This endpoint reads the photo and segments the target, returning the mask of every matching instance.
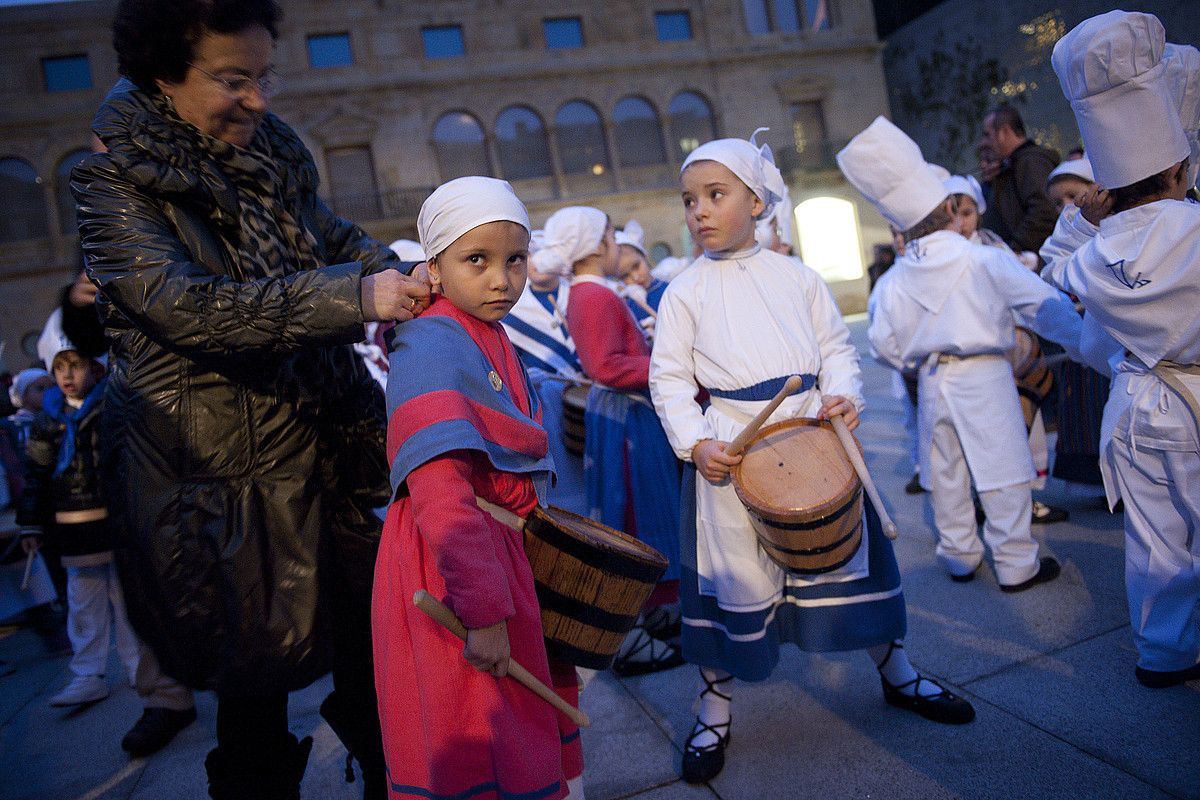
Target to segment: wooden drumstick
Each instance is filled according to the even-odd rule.
[[[547,295],[547,299],[552,309],[552,312],[561,325],[566,325],[566,320],[565,316],[558,306],[555,297],[552,295]]]
[[[510,658],[508,666],[508,675],[516,680],[568,717],[579,727],[588,727],[591,721],[586,714],[569,703],[547,686],[515,660]],[[425,590],[418,590],[413,597],[414,605],[457,637],[465,642],[467,638],[467,630],[451,610]]]
[[[35,556],[37,551],[31,549],[27,555],[26,563],[22,580],[20,584],[20,591],[27,591]]]
[[[857,443],[841,415],[836,415],[829,417],[834,429],[864,488],[872,505],[880,519],[884,533],[889,539],[894,540],[898,537],[897,528],[886,509],[858,448]]]
[[[799,376],[792,375],[771,401],[746,426],[733,440],[725,450],[726,454],[732,456],[740,455],[748,443],[770,416],[786,398],[799,390],[804,383]]]
[[[647,313],[650,318],[656,320],[657,318],[657,312],[649,305],[647,301],[636,295],[630,296],[626,295],[631,299],[645,312]]]

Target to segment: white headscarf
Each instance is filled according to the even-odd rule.
[[[543,272],[553,272],[560,275],[569,275],[574,264],[595,253],[603,240],[609,221],[607,214],[593,207],[572,206],[558,210],[548,219],[544,227],[543,245],[536,255],[535,268]]]
[[[426,260],[425,253],[419,242],[408,239],[397,239],[388,246],[401,260],[408,262],[416,261],[418,262]]]
[[[462,235],[479,226],[495,221],[510,221],[531,230],[527,211],[508,182],[488,177],[470,176],[452,180],[438,187],[424,202],[418,215],[417,224],[422,248],[429,258],[436,257]]]
[[[987,206],[983,194],[982,187],[974,176],[953,175],[943,180],[943,185],[948,192],[953,195],[960,194],[969,196],[974,200],[981,215],[986,212]]]
[[[651,271],[652,276],[657,279],[668,283],[685,269],[689,266],[689,261],[680,257],[667,256],[660,260],[658,263]]]
[[[1095,182],[1093,169],[1089,160],[1085,157],[1078,159],[1068,160],[1061,163],[1050,172],[1047,179],[1047,188],[1058,177],[1064,175],[1072,176],[1091,183]]]
[[[22,397],[31,385],[39,379],[51,377],[48,371],[36,368],[29,368],[19,372],[15,377],[9,391],[9,396],[13,406],[22,408]]]
[[[681,167],[681,173],[697,161],[714,161],[725,166],[747,186],[764,204],[764,210],[756,219],[766,219],[771,215],[775,207],[787,194],[786,183],[774,162],[773,155],[768,144],[758,145],[756,139],[757,134],[770,130],[767,128],[757,128],[748,141],[732,138],[710,141],[692,150]]]
[[[645,234],[641,225],[636,220],[630,219],[621,230],[616,232],[615,237],[617,245],[628,245],[638,250],[642,255],[646,255],[646,251],[644,243]]]

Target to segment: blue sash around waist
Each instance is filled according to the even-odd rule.
[[[791,375],[786,375],[781,377],[766,380],[745,388],[730,390],[707,388],[707,392],[714,397],[738,401],[769,401],[782,389]],[[802,393],[811,389],[816,385],[817,377],[812,374],[805,373],[800,375],[802,382],[801,386],[793,395]]]

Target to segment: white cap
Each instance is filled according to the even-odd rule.
[[[938,172],[925,161],[918,145],[895,125],[881,116],[838,153],[837,162],[846,178],[893,224],[903,232],[911,229],[933,212],[949,195]]]
[[[492,222],[509,221],[522,226],[528,231],[532,230],[526,210],[508,182],[484,176],[469,176],[457,178],[441,185],[425,200],[418,215],[417,226],[423,251],[431,258],[438,256],[458,238],[472,229]]]
[[[408,239],[397,239],[388,246],[401,260],[409,262],[418,261],[425,261],[426,257],[423,249],[418,242]]]
[[[1195,185],[1197,172],[1200,168],[1200,51],[1191,46],[1166,43],[1164,50],[1164,57],[1166,80],[1179,108],[1181,123],[1190,147],[1190,174],[1189,186]]]
[[[757,128],[748,140],[731,138],[714,140],[703,144],[691,151],[681,167],[681,175],[692,163],[708,160],[723,164],[763,202],[764,210],[756,219],[766,219],[785,196],[787,192],[786,184],[774,161],[774,156],[768,144],[757,144],[757,134],[769,131],[769,128]]]
[[[986,202],[980,185],[977,179],[973,176],[952,175],[943,181],[943,185],[948,192],[953,195],[960,194],[970,196],[976,204],[979,215],[985,213],[987,208]]]
[[[1061,163],[1051,171],[1047,179],[1047,187],[1054,182],[1057,177],[1065,175],[1075,177],[1088,182],[1096,182],[1090,160],[1085,157],[1078,159],[1068,160]]]
[[[1117,10],[1085,20],[1059,40],[1053,49],[1052,64],[1073,110],[1098,183],[1109,189],[1127,186],[1161,172],[1188,157],[1191,151],[1180,120],[1179,108],[1165,75],[1166,66],[1163,62],[1165,33],[1162,25],[1154,15]]]
[[[644,232],[640,224],[635,220],[630,219],[623,228],[615,233],[615,240],[618,245],[628,245],[635,248],[644,255],[646,255],[644,243]]]

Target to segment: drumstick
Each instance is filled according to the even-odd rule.
[[[564,315],[560,310],[556,302],[555,297],[551,295],[547,295],[547,300],[551,306],[553,315],[557,318],[562,325],[566,325],[566,320]]]
[[[886,509],[859,451],[857,443],[854,438],[841,415],[835,415],[829,418],[835,431],[865,490],[871,503],[880,519],[884,533],[890,539],[894,541],[897,537],[897,528]]]
[[[20,586],[20,591],[25,591],[27,590],[36,553],[36,550],[30,550],[27,556],[23,577]]]
[[[726,454],[732,456],[740,455],[744,448],[770,416],[786,398],[800,389],[802,385],[802,378],[794,375],[787,379],[784,385],[771,401],[744,428],[725,449]]]
[[[652,319],[657,320],[657,313],[646,301],[639,296],[635,295],[632,296],[626,295],[631,299]]]
[[[578,727],[587,727],[591,724],[588,715],[571,705],[527,670],[515,660],[510,658],[508,665],[508,675],[513,678],[570,718]],[[414,605],[461,640],[467,641],[467,630],[451,610],[425,590],[418,590],[413,597]]]

